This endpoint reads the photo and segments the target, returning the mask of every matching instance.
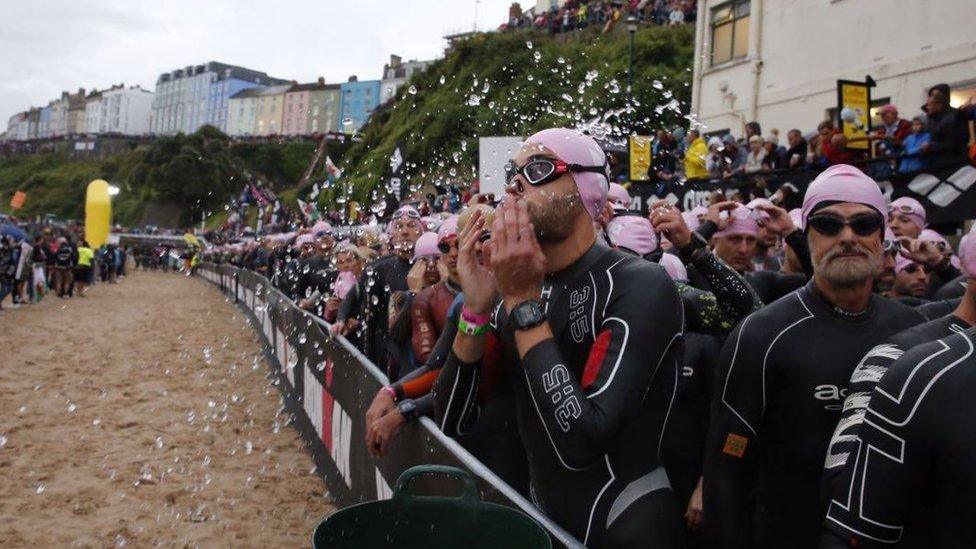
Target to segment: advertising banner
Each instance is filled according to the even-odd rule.
[[[869,148],[868,140],[851,141],[856,138],[865,138],[871,130],[870,109],[870,88],[868,83],[843,80],[838,80],[838,114],[840,118],[840,125],[844,135],[848,140],[848,148],[864,150]]]

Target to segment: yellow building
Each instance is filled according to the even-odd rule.
[[[289,84],[263,88],[257,93],[253,135],[261,136],[282,134],[285,94],[293,86]]]

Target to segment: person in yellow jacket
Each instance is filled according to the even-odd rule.
[[[700,135],[700,131],[692,129],[688,133],[688,138],[689,146],[685,155],[684,162],[685,175],[687,179],[707,179],[709,175],[706,165],[706,158],[708,155],[708,148],[706,142]]]
[[[83,297],[87,286],[91,283],[93,273],[92,264],[94,256],[94,252],[90,247],[87,241],[83,241],[77,249],[78,259],[74,274],[75,289],[78,296]]]

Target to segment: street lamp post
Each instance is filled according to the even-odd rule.
[[[631,15],[626,19],[627,26],[627,30],[630,36],[629,47],[628,81],[628,108],[632,107],[633,74],[633,66],[634,46],[635,36],[638,21],[636,17]]]

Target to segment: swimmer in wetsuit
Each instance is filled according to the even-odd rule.
[[[825,511],[820,495],[823,460],[830,437],[839,418],[844,395],[853,370],[868,349],[923,319],[915,310],[871,293],[872,280],[882,264],[885,201],[876,183],[854,167],[839,165],[827,169],[808,187],[802,211],[815,274],[810,284],[747,317],[728,339],[722,351],[705,458],[704,491],[705,524],[712,534],[712,546],[723,548],[815,548]]]
[[[528,455],[531,495],[539,507],[589,547],[678,547],[683,543],[680,514],[660,458],[662,436],[674,394],[679,364],[676,349],[682,335],[681,301],[673,284],[661,267],[596,243],[593,222],[605,202],[607,184],[604,155],[595,141],[572,130],[546,130],[529,138],[515,159],[509,201],[496,216],[488,246],[491,270],[478,265],[472,254],[478,233],[462,233],[459,267],[466,301],[462,317],[469,329],[461,329],[435,387],[440,424],[462,431],[476,410],[473,397],[479,382],[488,329],[501,339],[504,372],[514,392],[518,429]],[[481,230],[477,220],[471,231]]]
[[[838,482],[838,491],[828,508],[820,549],[869,548],[958,549],[976,547],[976,433],[976,401],[972,396],[976,391],[976,327],[915,347],[892,364],[872,393],[857,443]]]

